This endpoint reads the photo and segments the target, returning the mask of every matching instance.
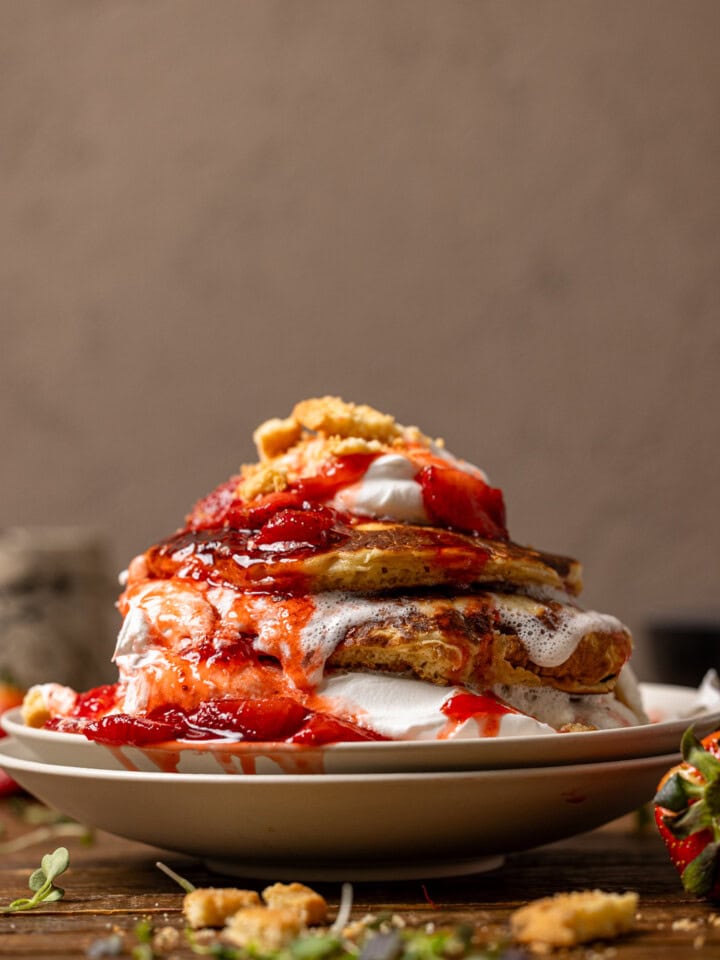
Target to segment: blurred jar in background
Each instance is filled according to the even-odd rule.
[[[657,682],[694,687],[698,686],[709,669],[713,668],[720,673],[720,615],[693,616],[680,614],[651,620],[646,627],[647,645],[646,655],[649,661],[649,675],[642,678]]]
[[[117,590],[109,575],[106,546],[102,537],[92,529],[72,527],[17,527],[0,531],[0,674],[6,675],[21,687],[52,681],[84,689],[115,679],[110,659],[113,648],[113,604]]]

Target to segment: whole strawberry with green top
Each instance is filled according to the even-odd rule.
[[[8,678],[4,676],[0,676],[0,714],[14,707],[18,706],[22,703],[24,694],[20,688]],[[9,775],[0,769],[0,797],[13,792],[19,788]],[[5,736],[4,731],[0,727],[0,738]]]
[[[685,890],[697,896],[715,900],[720,899],[720,729],[699,741],[691,727],[684,735],[681,744],[683,762],[670,769],[661,781],[655,799],[655,821],[669,851],[672,862],[680,874]]]

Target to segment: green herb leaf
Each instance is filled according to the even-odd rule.
[[[155,960],[155,955],[150,943],[141,943],[133,948],[131,955],[134,960]]]
[[[68,868],[70,860],[68,850],[64,847],[58,847],[53,853],[44,855],[41,861],[41,866],[48,880],[52,882],[55,878],[63,873]]]
[[[135,925],[134,932],[136,937],[140,943],[150,943],[153,936],[153,928],[152,921],[148,918],[143,918]]]
[[[295,960],[324,960],[339,951],[342,945],[335,936],[309,935],[296,939],[290,946],[291,953]]]
[[[34,892],[41,890],[47,882],[47,878],[42,867],[35,870],[31,875],[28,882],[29,889]]]
[[[57,901],[63,898],[65,893],[64,889],[56,886],[52,886],[49,892],[43,898],[43,902],[52,902]]]
[[[69,865],[69,854],[66,848],[62,847],[56,849],[53,853],[44,855],[42,859],[42,865],[31,874],[28,881],[29,888],[33,893],[32,898],[19,898],[0,910],[5,913],[32,909],[43,902],[54,902],[64,897],[64,889],[54,886],[52,881],[66,870]]]
[[[173,880],[187,893],[193,892],[196,888],[192,883],[178,874],[164,863],[157,860],[156,866],[169,877]]]

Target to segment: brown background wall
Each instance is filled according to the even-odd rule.
[[[379,406],[446,439],[450,448],[483,466],[505,491],[514,538],[585,560],[588,604],[618,613],[639,633],[657,612],[718,610],[720,343],[720,124],[720,5],[714,0],[529,0],[406,2],[399,0],[210,0],[0,0],[0,287],[2,299],[2,512],[4,524],[79,523],[107,532],[116,566],[177,525],[192,501],[252,456],[250,431],[262,418],[285,414],[298,398],[330,392]]]

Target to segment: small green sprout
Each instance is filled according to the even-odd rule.
[[[30,910],[41,904],[60,900],[64,895],[64,890],[54,884],[55,879],[67,870],[70,860],[68,850],[64,847],[59,847],[52,853],[43,855],[41,862],[41,866],[32,873],[29,879],[28,885],[33,897],[18,898],[7,906],[0,909],[4,913]]]

